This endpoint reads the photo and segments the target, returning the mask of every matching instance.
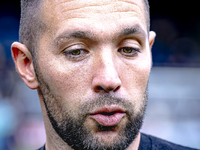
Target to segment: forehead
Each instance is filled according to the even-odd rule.
[[[145,13],[145,8],[142,0],[44,0],[42,4],[42,19],[46,25],[50,28],[48,31],[57,32],[61,32],[67,28],[73,29],[82,28],[86,27],[92,30],[93,28],[101,30],[101,31],[106,30],[112,32],[112,29],[116,29],[116,27],[129,26],[136,24],[140,26],[145,30],[147,29]]]

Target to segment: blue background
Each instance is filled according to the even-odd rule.
[[[169,0],[167,1],[150,1],[151,15],[151,30],[154,30],[157,34],[156,40],[152,50],[153,60],[153,67],[150,78],[149,85],[149,99],[146,116],[142,132],[148,133],[182,145],[198,148],[200,148],[200,75],[200,24],[199,5],[198,1],[191,1],[191,3],[187,1],[176,1]],[[13,62],[11,58],[10,47],[13,41],[18,41],[18,35],[20,12],[20,4],[19,0],[8,0],[0,2],[0,150],[20,150],[35,149],[41,146],[45,143],[45,133],[40,106],[36,91],[29,90],[19,77],[15,70]]]

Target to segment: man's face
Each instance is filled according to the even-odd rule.
[[[143,1],[133,0],[120,0],[116,1],[110,0],[71,0],[57,0],[53,1],[45,0],[42,4],[43,11],[42,16],[43,20],[46,25],[46,30],[39,42],[39,49],[36,61],[35,68],[40,86],[39,93],[42,95],[51,124],[59,136],[69,145],[75,149],[79,147],[89,149],[124,149],[134,140],[138,133],[141,126],[147,98],[147,86],[151,65],[151,56],[149,44],[144,6]]]

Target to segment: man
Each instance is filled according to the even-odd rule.
[[[18,73],[29,88],[33,89],[37,89],[42,109],[46,133],[46,145],[40,150],[69,150],[73,149],[78,150],[107,150],[168,149],[190,150],[187,148],[183,147],[140,133],[140,129],[142,125],[147,99],[147,89],[148,80],[152,64],[151,54],[151,50],[155,37],[155,33],[149,30],[149,6],[147,0],[43,0],[21,0],[20,43],[16,42],[12,44],[12,54]]]

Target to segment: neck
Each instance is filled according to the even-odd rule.
[[[48,117],[47,114],[44,102],[42,97],[41,94],[38,94],[39,96],[41,106],[44,122],[46,134],[46,139],[45,150],[71,150],[73,149],[66,144],[68,143],[65,143],[55,131],[52,126]]]
[[[132,143],[126,150],[138,150],[139,148],[140,143],[140,139],[141,135],[140,132],[139,132],[136,138]]]

